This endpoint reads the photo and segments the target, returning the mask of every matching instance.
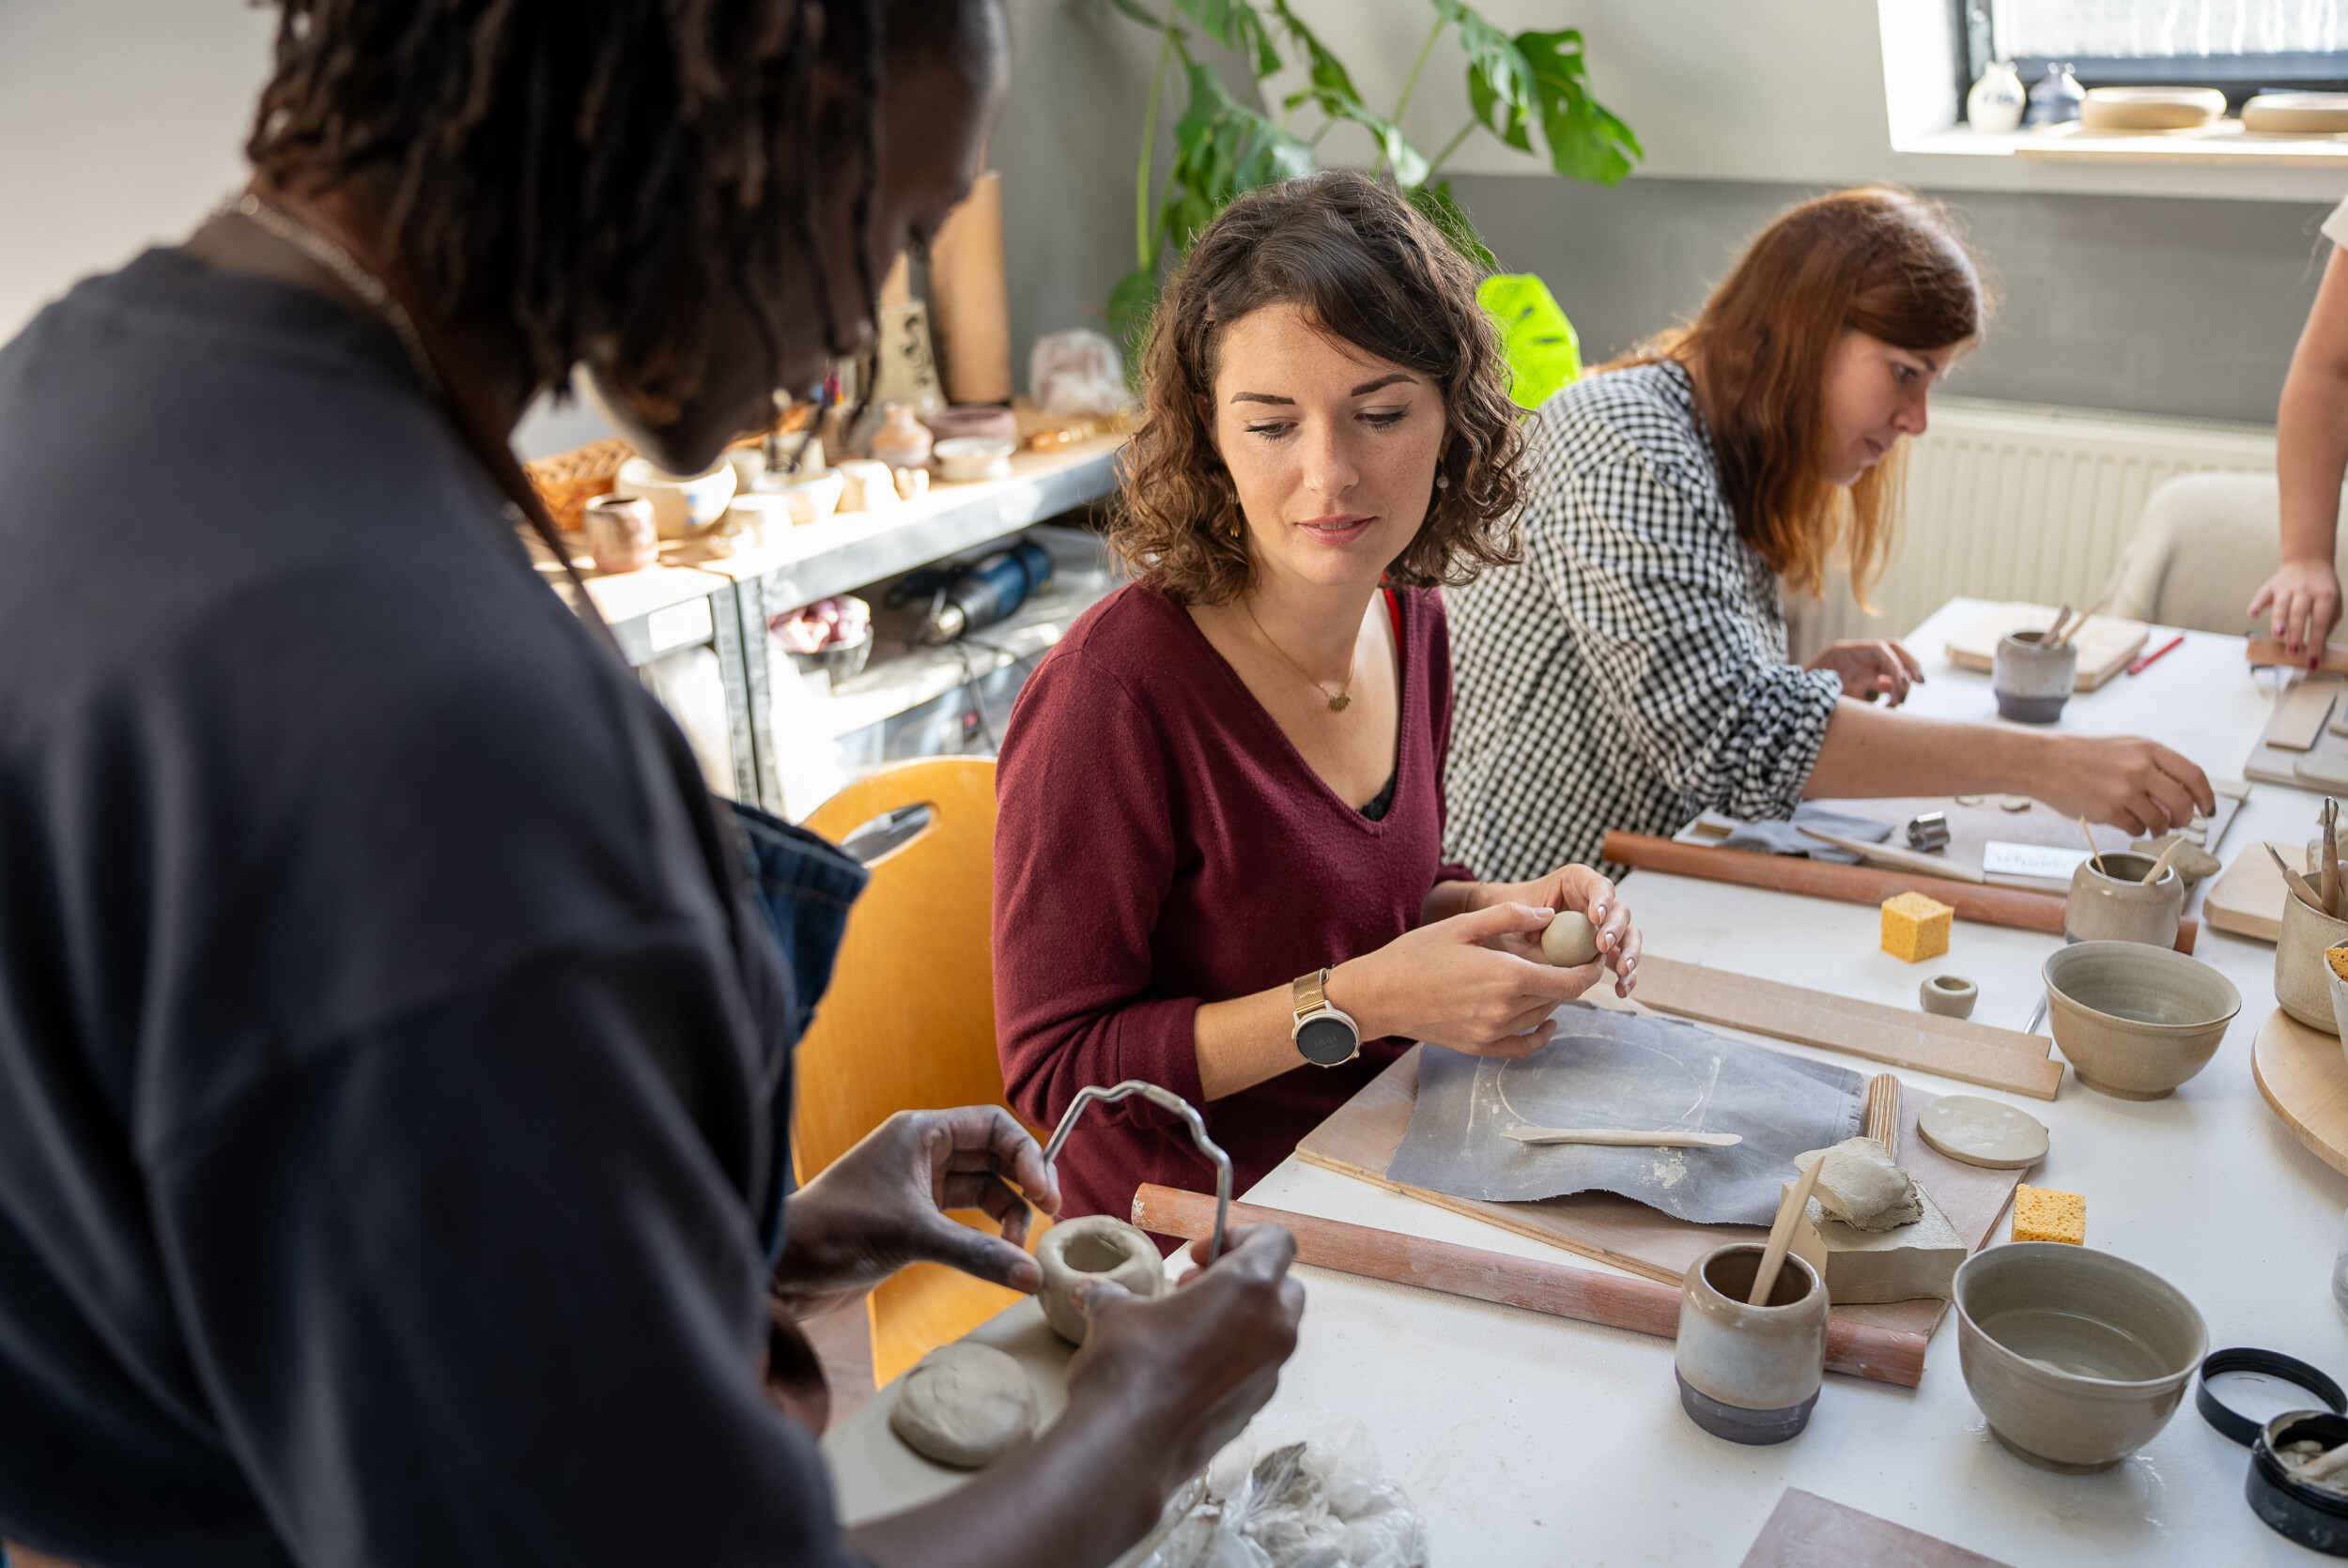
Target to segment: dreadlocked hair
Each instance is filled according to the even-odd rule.
[[[852,177],[857,299],[869,320],[878,294],[870,232],[883,158],[881,95],[889,61],[990,62],[998,34],[997,0],[282,0],[272,72],[246,151],[265,180],[316,190],[364,176],[385,195],[392,238],[436,315],[481,313],[513,324],[538,385],[564,386],[570,366],[593,353],[649,409],[678,407],[700,388],[711,350],[712,300],[730,287],[757,324],[772,382],[781,359],[783,246],[796,248],[808,269],[826,347],[835,358],[848,354],[852,322],[839,318],[824,251],[823,169]]]

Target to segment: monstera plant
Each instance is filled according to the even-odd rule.
[[[1164,271],[1232,198],[1257,187],[1312,171],[1321,140],[1340,124],[1359,125],[1376,147],[1376,167],[1463,251],[1490,271],[1498,264],[1442,175],[1446,161],[1478,129],[1527,155],[1542,155],[1560,176],[1609,185],[1624,179],[1642,152],[1633,131],[1590,95],[1583,38],[1575,29],[1505,33],[1459,0],[1431,0],[1432,22],[1393,109],[1382,115],[1367,108],[1346,68],[1284,0],[1168,0],[1163,15],[1137,0],[1111,0],[1120,11],[1160,34],[1158,60],[1145,109],[1135,191],[1136,266],[1116,287],[1107,305],[1111,330],[1131,344],[1156,297]],[[1431,158],[1411,143],[1399,121],[1444,32],[1453,32],[1466,59],[1469,117]],[[1551,301],[1546,311],[1497,310],[1506,330],[1527,334],[1527,352],[1545,353],[1552,371],[1565,362],[1553,346],[1563,318]],[[1193,55],[1197,38],[1237,53],[1257,80],[1264,113],[1232,96],[1213,66]],[[1152,157],[1168,79],[1178,75],[1188,97],[1176,126],[1174,165],[1153,185]],[[1303,84],[1280,98],[1274,115],[1266,81],[1301,71]],[[1526,367],[1510,344],[1523,400]]]

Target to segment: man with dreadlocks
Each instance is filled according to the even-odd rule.
[[[787,1199],[790,1046],[820,993],[858,869],[817,839],[711,802],[675,727],[533,571],[511,523],[547,524],[505,443],[529,399],[583,367],[643,452],[686,472],[872,337],[875,277],[965,192],[1008,69],[1001,0],[284,0],[275,65],[250,143],[251,186],[185,242],[80,284],[0,353],[0,1536],[72,1561],[124,1565],[1102,1564],[1143,1532],[1168,1493],[1268,1398],[1302,1312],[1286,1234],[1261,1227],[1160,1301],[1100,1289],[1063,1419],[976,1486],[842,1537],[814,1440],[807,1347],[790,1317],[922,1258],[1033,1290],[1026,1202],[1053,1212],[1058,1191],[1031,1138],[999,1109],[904,1114]],[[1001,1238],[947,1221],[947,1207],[995,1213]]]

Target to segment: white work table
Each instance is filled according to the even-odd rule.
[[[1270,1411],[1356,1417],[1429,1520],[1438,1564],[1737,1564],[1786,1486],[1811,1491],[2023,1568],[2107,1561],[2208,1565],[2324,1561],[2260,1524],[2242,1497],[2249,1453],[2207,1427],[2187,1397],[2145,1451],[2101,1475],[2062,1476],[2024,1465],[1994,1441],[1961,1379],[1954,1314],[1944,1314],[1915,1391],[1830,1375],[1808,1431],[1780,1447],[1741,1447],[1705,1435],[1678,1408],[1670,1341],[1305,1268],[1309,1297],[1299,1347]],[[2202,929],[2197,956],[2229,976],[2245,1004],[2215,1060],[2168,1100],[2124,1102],[2066,1080],[2050,1105],[1903,1070],[1929,1089],[2008,1098],[2050,1127],[2051,1153],[2025,1180],[2086,1194],[2089,1244],[2142,1264],[2184,1290],[2208,1321],[2211,1349],[2249,1345],[2291,1353],[2348,1381],[2348,1330],[2328,1292],[2348,1181],[2307,1153],[2264,1105],[2250,1076],[2250,1040],[2272,1008],[2272,946]],[[1946,957],[1912,966],[1880,951],[1876,909],[1643,871],[1623,887],[1650,953],[1913,1008],[1922,978],[1945,971],[1979,983],[1978,1020],[2019,1029],[2040,993],[2039,967],[2060,938],[1960,921]],[[2236,777],[2269,713],[2237,638],[2195,634],[2145,672],[2072,699],[2059,727],[2082,733],[2142,733],[2185,752],[2215,777]],[[1603,1266],[1290,1158],[1244,1196],[1248,1202],[1593,1268]],[[1993,719],[1988,678],[1948,666],[1942,640],[1986,607],[1958,599],[1905,639],[1929,673],[1908,705],[1934,717]],[[2311,838],[2317,796],[2261,783],[2217,852],[2228,862],[2259,840]],[[1771,1047],[1862,1067],[1850,1059],[1771,1040]]]

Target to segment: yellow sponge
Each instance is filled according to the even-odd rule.
[[[2014,1195],[2012,1241],[2044,1241],[2084,1245],[2084,1195],[2023,1185],[2018,1185]]]
[[[1951,907],[1911,890],[1886,900],[1881,907],[1881,945],[1884,950],[1911,963],[1939,956],[1948,952],[1954,912]]]

